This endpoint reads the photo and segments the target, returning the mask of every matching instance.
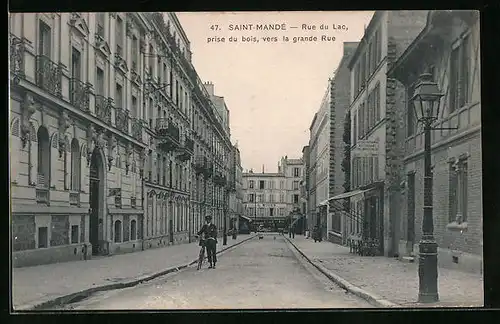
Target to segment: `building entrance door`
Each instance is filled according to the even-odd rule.
[[[100,153],[95,149],[91,157],[90,174],[90,182],[89,186],[90,190],[90,207],[89,230],[89,240],[92,246],[92,254],[96,255],[100,253],[100,248],[99,241],[102,240],[102,233],[100,233],[99,228],[102,227],[102,218],[100,214],[101,208],[101,201],[100,197],[102,189],[103,175],[102,161]]]

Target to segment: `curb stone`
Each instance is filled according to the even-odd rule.
[[[298,248],[289,238],[285,237],[285,238],[306,260],[337,285],[355,295],[365,300],[378,307],[388,308],[395,307],[399,307],[399,305],[395,303],[389,301],[370,292],[364,290],[350,283],[336,274],[333,273],[322,265],[318,263],[313,261]]]
[[[133,280],[128,282],[115,283],[91,288],[80,291],[35,304],[31,304],[15,307],[14,311],[25,311],[42,310],[56,306],[60,306],[84,299],[98,292],[128,288],[154,279],[161,276],[175,272],[179,272],[196,263],[197,259],[186,264],[174,266],[156,273],[144,275],[137,277]],[[227,246],[218,251],[217,254],[220,254],[256,237],[256,234],[245,239],[230,246]]]

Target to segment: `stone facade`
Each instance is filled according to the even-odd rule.
[[[10,62],[11,82],[10,111],[12,224],[14,267],[87,258],[94,254],[110,254],[137,250],[169,243],[188,241],[206,210],[214,214],[219,225],[223,223],[222,203],[224,194],[226,163],[230,149],[228,122],[223,122],[209,94],[190,63],[189,43],[175,14],[101,13],[18,13],[10,15]],[[201,210],[199,200],[192,199],[201,192],[208,193]]]
[[[331,84],[330,117],[330,132],[329,195],[328,199],[344,192],[344,173],[342,169],[342,161],[344,157],[344,145],[343,141],[344,131],[344,121],[349,108],[350,92],[350,72],[347,66],[350,58],[353,54],[357,47],[358,43],[354,42],[345,42],[343,52],[342,58],[336,70],[334,77],[330,80]],[[342,211],[342,202],[330,200],[328,205],[329,211],[328,239],[333,242],[337,243],[341,243],[346,235]]]
[[[418,241],[421,235],[423,200],[423,129],[414,127],[416,122],[408,114],[413,108],[410,101],[412,90],[419,75],[425,71],[430,71],[442,92],[446,94],[441,101],[441,114],[435,125],[437,129],[432,131],[433,197],[434,233],[438,246],[438,261],[440,265],[477,272],[482,271],[482,194],[481,181],[482,175],[480,130],[481,126],[479,22],[474,12],[446,12],[436,11],[429,15],[426,27],[422,33],[395,65],[389,74],[405,87],[405,100],[398,101],[398,109],[404,113],[404,136],[401,142],[404,148],[402,179],[404,190],[401,206],[401,218],[396,229],[396,237],[400,256],[416,255],[418,248]],[[455,53],[461,52],[462,65],[458,65],[462,79],[453,79],[451,71]],[[429,47],[429,41],[435,50],[429,53],[423,50]]]
[[[425,24],[426,11],[377,11],[370,22],[361,41],[348,65],[351,71],[351,101],[349,110],[351,115],[351,189],[360,189],[364,192],[350,197],[350,205],[351,214],[359,216],[356,220],[351,219],[348,226],[354,235],[364,235],[379,242],[380,254],[393,255],[395,245],[391,233],[398,210],[397,190],[393,190],[398,178],[398,153],[396,137],[399,117],[395,115],[393,103],[396,87],[393,81],[387,79],[386,72],[397,58],[415,38],[423,28]],[[378,150],[370,154],[360,153],[357,146],[371,142],[377,143]]]

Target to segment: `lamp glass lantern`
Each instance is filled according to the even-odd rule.
[[[432,75],[429,73],[423,73],[419,79],[419,83],[416,85],[414,95],[411,100],[412,100],[415,111],[416,116],[418,121],[426,121],[430,123],[438,119],[439,115],[441,98],[443,95],[439,90],[437,83],[432,80]]]

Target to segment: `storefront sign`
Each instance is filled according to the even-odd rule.
[[[356,147],[353,151],[353,155],[356,156],[367,156],[378,155],[379,153],[379,141],[377,140],[362,140],[357,142]]]

